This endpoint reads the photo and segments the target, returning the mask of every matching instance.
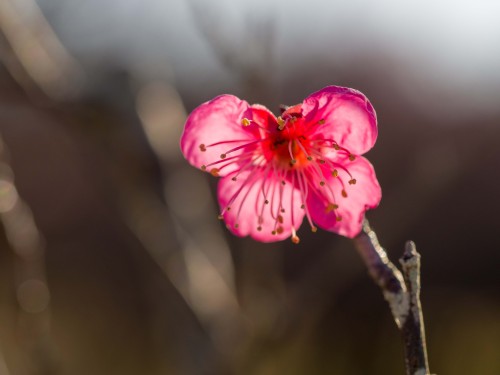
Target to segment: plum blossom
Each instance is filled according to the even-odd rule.
[[[256,240],[264,242],[278,241],[290,237],[295,244],[299,242],[297,231],[305,217],[312,231],[316,233],[317,227],[352,238],[360,232],[365,212],[379,204],[381,197],[381,189],[370,161],[361,156],[374,146],[377,136],[377,123],[375,111],[366,97],[359,91],[345,87],[329,86],[312,94],[300,104],[282,109],[281,116],[277,117],[261,104],[250,105],[245,101],[231,95],[221,95],[197,107],[188,117],[181,140],[181,149],[186,159],[194,166],[221,178],[218,185],[219,219],[224,220],[229,230],[239,236],[250,236]]]

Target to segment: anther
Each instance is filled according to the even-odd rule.
[[[219,169],[215,168],[214,168],[210,170],[210,173],[213,175],[211,176],[218,177],[219,175]]]
[[[311,229],[312,232],[315,233],[317,232],[317,227],[316,226],[312,226]]]
[[[334,149],[338,151],[339,149],[340,151],[340,146],[338,144],[334,143],[333,145]]]
[[[314,160],[313,159],[311,156],[307,156],[307,160],[310,161]]]
[[[356,182],[356,178],[355,180],[354,178],[350,180],[347,182],[351,185],[352,185],[356,184],[357,180]]]
[[[283,224],[282,223],[284,222],[283,216],[279,215],[278,215],[277,219],[279,223]]]
[[[241,122],[243,126],[249,126],[251,124],[251,120],[247,119],[248,118],[243,118]]]
[[[274,229],[271,233],[272,235],[276,235],[276,231]]]
[[[350,153],[349,158],[350,161],[354,161],[356,157],[356,156],[351,154]]]
[[[345,199],[348,195],[347,192],[344,190],[343,191],[342,189],[341,194]]]
[[[237,178],[236,177],[232,177],[231,180],[233,181],[237,181]]]
[[[305,207],[305,205],[303,204],[299,207],[302,209],[306,208]]]
[[[281,181],[282,185],[285,185],[287,183],[283,180]]]
[[[285,209],[283,208],[281,208],[281,213],[285,213]]]
[[[332,176],[334,177],[338,177],[338,170],[336,169],[335,168],[332,172]]]
[[[278,227],[276,232],[279,234],[282,234],[284,232],[284,228],[281,226]]]
[[[205,144],[201,144],[199,145],[200,151],[204,152],[206,151],[206,147]]]
[[[342,215],[341,217],[340,215],[336,217],[336,221],[342,221]]]
[[[325,184],[325,182],[324,181],[320,181],[320,186],[324,186]]]
[[[325,213],[330,213],[330,212],[335,210],[339,207],[338,205],[333,203],[329,203],[326,207],[325,209]]]
[[[227,206],[226,210],[229,211],[231,210],[231,207],[229,206]]]
[[[201,170],[206,171],[206,167],[207,169],[206,165],[202,165],[201,168]]]
[[[262,227],[260,226],[258,226],[257,229],[258,231],[262,231]]]
[[[221,160],[222,159],[224,159],[228,156],[224,153],[220,155]]]
[[[223,215],[219,214],[221,215],[218,215],[218,219],[221,220],[225,219],[224,218]]]
[[[323,119],[319,120],[318,123],[319,125],[323,125],[325,122],[325,120]]]
[[[300,240],[301,239],[297,236],[295,235],[291,237],[291,241],[295,244],[299,244]]]
[[[294,163],[295,165],[297,161],[295,159],[291,159],[290,162],[290,164],[294,165]]]
[[[238,228],[239,226],[239,225],[237,222],[235,225],[234,223],[234,228]]]
[[[264,202],[266,205],[269,204],[269,200],[266,199]]]
[[[277,118],[278,128],[280,131],[283,130],[283,129],[285,125],[285,120],[280,116]]]
[[[322,159],[318,159],[318,162],[321,164],[325,164],[326,162],[326,161]]]

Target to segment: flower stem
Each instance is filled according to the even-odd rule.
[[[401,333],[403,339],[406,370],[406,375],[429,375],[429,371],[422,310],[420,300],[420,255],[417,251],[414,243],[409,240],[406,244],[404,253],[400,260],[402,272],[389,260],[385,251],[379,243],[375,233],[370,227],[366,219],[362,231],[354,240],[357,249],[368,269],[369,274],[381,290],[390,308],[396,324]]]

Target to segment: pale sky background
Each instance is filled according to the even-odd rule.
[[[103,62],[132,70],[139,76],[163,76],[192,89],[210,79],[218,79],[221,87],[229,89],[235,82],[218,61],[195,22],[199,22],[191,11],[190,4],[195,4],[223,43],[236,51],[242,61],[252,59],[252,49],[242,42],[266,21],[274,29],[273,62],[278,72],[281,66],[300,68],[301,62],[315,58],[342,64],[369,53],[387,56],[395,61],[394,77],[405,93],[420,105],[441,107],[426,91],[433,87],[452,93],[446,106],[456,115],[472,106],[477,110],[489,112],[497,111],[500,104],[500,2],[491,0],[460,1],[444,0],[440,1],[352,0],[330,1],[312,0],[297,2],[278,0],[243,0],[237,1],[173,0],[38,0],[40,5],[66,45],[77,57],[91,65],[98,65]]]

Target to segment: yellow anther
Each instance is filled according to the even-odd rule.
[[[339,206],[338,205],[333,203],[329,203],[326,207],[325,209],[325,213],[329,213],[337,209],[338,209]]]
[[[342,189],[341,194],[345,199],[348,195],[347,192],[344,190],[343,191]]]
[[[278,127],[279,130],[283,130],[286,122],[285,121],[280,115],[277,119]]]
[[[292,165],[296,164],[297,161],[295,159],[291,159],[290,162],[291,166]]]
[[[340,151],[340,146],[338,144],[334,143],[333,146],[334,149],[338,151],[339,149]]]
[[[334,169],[332,172],[332,176],[334,177],[338,177],[338,174],[339,176],[338,170]]]
[[[220,155],[221,160],[222,159],[224,159],[228,156],[224,153]]]
[[[295,244],[299,244],[300,240],[300,238],[296,235],[295,235],[291,237],[291,241]]]
[[[312,226],[311,229],[312,232],[315,233],[317,232],[317,227],[316,226]]]
[[[341,217],[340,215],[336,217],[336,221],[342,221],[342,215]]]
[[[212,168],[210,171],[210,172],[214,177],[218,177],[219,175],[219,169],[217,168]]]
[[[319,120],[318,123],[319,125],[323,125],[325,122],[325,120],[323,119]]]
[[[251,124],[251,120],[247,119],[248,118],[243,118],[241,122],[243,126],[249,126]]]
[[[350,182],[348,183],[352,185],[356,184],[357,180],[353,178],[354,179],[352,179],[347,182]]]
[[[349,158],[350,161],[354,161],[356,157],[356,156],[351,154],[350,153]]]
[[[205,152],[206,150],[206,146],[203,144],[201,144],[199,145],[200,151]]]

